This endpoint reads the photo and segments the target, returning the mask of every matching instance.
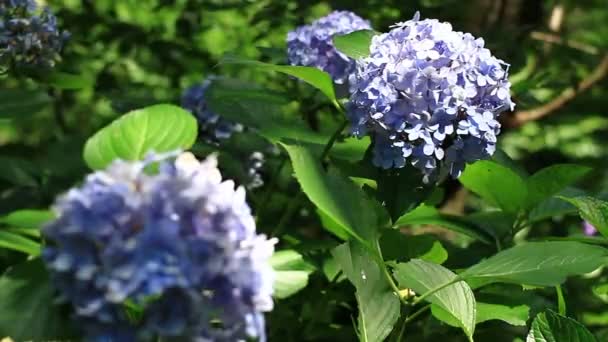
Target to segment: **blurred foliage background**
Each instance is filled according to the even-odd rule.
[[[56,195],[80,180],[88,172],[80,153],[87,137],[126,111],[155,103],[178,103],[183,89],[211,75],[224,75],[259,82],[278,90],[300,89],[298,95],[307,98],[316,96],[312,90],[288,78],[238,66],[219,64],[226,52],[253,59],[284,63],[286,33],[297,26],[309,22],[336,9],[350,10],[371,21],[377,31],[386,31],[391,24],[409,19],[418,9],[424,18],[435,18],[452,23],[455,28],[483,38],[495,55],[509,63],[516,112],[503,115],[503,132],[499,141],[502,149],[532,172],[548,165],[570,162],[594,166],[594,174],[583,189],[572,189],[603,197],[608,194],[607,155],[608,151],[608,4],[606,0],[373,0],[366,1],[250,0],[47,0],[63,27],[73,34],[57,69],[74,75],[72,79],[51,81],[63,90],[54,90],[27,77],[1,76],[0,81],[0,215],[19,208],[48,207]],[[346,282],[332,282],[332,265],[322,264],[326,278],[315,276],[306,290],[280,304],[270,317],[270,339],[281,337],[283,341],[317,340],[351,340],[355,338],[351,318],[353,311],[352,290]],[[600,337],[608,338],[607,291],[577,291],[579,284],[572,282],[566,292],[573,312]],[[459,213],[470,211],[480,205],[455,184],[450,184],[442,202],[444,210]],[[569,235],[581,233],[581,222],[573,217],[561,217],[542,224],[535,234]],[[283,190],[284,197],[276,196],[267,207],[268,216],[282,208],[298,186],[290,178],[291,170],[285,168],[276,186]],[[545,299],[520,290],[512,291],[504,287],[486,295],[495,298],[522,296],[522,300],[544,304]],[[426,321],[425,339],[443,335],[445,340],[460,340],[461,336],[445,335],[450,328],[433,321]],[[317,110],[322,113],[312,127],[322,131],[324,120],[332,120],[329,107],[299,108],[294,97],[294,111]],[[297,218],[297,225],[305,228],[317,222],[304,210]],[[492,322],[479,327],[479,337],[494,333]],[[2,251],[1,265],[9,265],[17,256]],[[506,323],[504,337],[490,337],[495,341],[513,341]],[[316,243],[307,251],[312,260],[324,244]],[[281,162],[278,158],[266,167],[273,169]],[[260,229],[272,231],[272,226]]]

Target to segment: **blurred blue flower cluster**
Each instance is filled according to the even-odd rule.
[[[58,218],[44,229],[44,236],[49,242],[42,255],[55,283],[63,297],[73,305],[90,341],[133,341],[158,337],[176,337],[191,341],[234,341],[250,337],[265,340],[263,312],[271,311],[274,274],[268,260],[272,255],[276,241],[257,234],[254,220],[245,199],[244,188],[235,189],[233,181],[222,181],[214,156],[200,163],[190,154],[182,154],[173,161],[166,160],[167,156],[151,156],[144,162],[115,162],[106,170],[89,175],[82,186],[71,190],[56,202]]]
[[[412,20],[394,25],[390,32],[375,36],[372,41],[369,57],[358,61],[357,70],[349,79],[351,96],[348,106],[348,113],[353,133],[360,137],[370,133],[374,141],[374,164],[383,168],[402,168],[408,162],[422,172],[424,182],[430,182],[448,173],[454,177],[459,177],[467,163],[488,158],[494,153],[500,128],[497,117],[501,112],[514,109],[510,96],[510,84],[508,80],[508,65],[493,56],[485,46],[483,39],[474,37],[470,34],[454,31],[449,23],[443,23],[433,19],[419,20],[418,12]]]
[[[205,95],[214,78],[210,76],[200,84],[194,85],[189,88],[183,93],[181,103],[182,107],[191,112],[197,118],[199,125],[199,136],[211,143],[217,143],[221,140],[230,138],[233,133],[242,131],[244,127],[240,124],[234,123],[221,117],[217,114],[212,112],[208,107]]]
[[[295,30],[288,33],[287,40],[288,62],[293,65],[316,67],[328,73],[336,83],[341,84],[348,80],[349,75],[355,70],[355,61],[337,50],[334,46],[332,39],[334,35],[345,34],[360,30],[368,30],[372,28],[369,22],[348,11],[334,11],[328,15],[317,20],[311,24],[299,27]]]
[[[56,18],[47,7],[38,13],[36,2],[32,0],[0,0],[0,63],[5,70],[14,67],[46,68],[53,67],[60,58],[60,53],[69,36],[67,32],[58,30]]]

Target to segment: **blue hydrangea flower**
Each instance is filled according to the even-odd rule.
[[[363,19],[351,12],[347,11],[334,11],[328,15],[317,20],[311,24],[299,27],[295,30],[288,33],[287,42],[288,61],[292,65],[309,66],[318,68],[330,74],[332,78],[336,83],[341,84],[348,80],[348,76],[355,70],[355,61],[337,50],[333,44],[332,37],[335,35],[346,34],[360,30],[367,30],[372,29],[369,21]]]
[[[222,181],[215,157],[211,157],[200,163],[190,154],[183,154],[174,161],[155,156],[144,162],[116,162],[107,169],[89,175],[82,186],[71,190],[56,202],[58,218],[44,229],[44,236],[49,242],[42,254],[54,282],[64,298],[72,304],[90,341],[133,341],[156,337],[177,337],[195,341],[234,341],[251,337],[265,341],[263,313],[272,309],[273,271],[268,262],[276,241],[257,234],[251,211],[245,200],[245,188],[235,188],[232,181]],[[159,172],[152,174],[148,165],[160,160]]]
[[[213,143],[217,143],[221,140],[230,138],[234,132],[242,132],[243,126],[225,119],[214,113],[209,109],[205,98],[207,90],[214,78],[210,77],[201,83],[188,88],[183,94],[181,103],[182,107],[191,112],[197,118],[199,125],[199,136],[203,137],[208,142]]]
[[[56,18],[48,8],[44,8],[41,13],[37,13],[37,6],[34,0],[0,0],[0,63],[3,68],[7,69],[13,66],[18,67],[45,68],[53,67],[60,58],[60,53],[69,36],[67,32],[58,30]]]
[[[494,152],[500,127],[497,117],[500,113],[515,108],[510,96],[510,84],[508,80],[508,65],[493,56],[485,46],[483,39],[453,30],[451,25],[433,19],[419,20],[418,12],[412,20],[394,25],[391,31],[374,37],[370,47],[370,56],[358,62],[357,70],[349,79],[351,96],[347,107],[353,133],[360,137],[370,133],[374,141],[374,164],[385,169],[403,167],[409,163],[421,171],[425,182],[434,181],[438,176],[449,173],[452,177],[459,177],[467,163],[489,158]]]

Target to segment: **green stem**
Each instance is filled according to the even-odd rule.
[[[430,309],[431,305],[429,304],[428,304],[419,309],[407,317],[404,321],[404,325],[412,321],[419,316],[425,312]]]
[[[326,145],[325,146],[321,155],[321,161],[323,162],[328,156],[335,142],[341,134],[343,130],[347,127],[348,123],[348,120],[344,120],[330,138]]]
[[[257,211],[256,222],[258,221],[270,201],[270,198],[278,182],[278,179],[282,170],[286,163],[287,158],[283,156],[280,161],[279,164],[273,172],[271,178],[270,182],[268,185],[267,189],[261,199],[260,206]]]
[[[555,287],[557,295],[558,305],[558,311],[560,315],[566,316],[566,312],[567,312],[565,299],[560,285],[555,286]]]

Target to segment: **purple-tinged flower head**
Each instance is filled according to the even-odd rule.
[[[196,117],[199,124],[199,135],[208,142],[213,143],[217,143],[222,140],[230,138],[234,132],[242,132],[243,126],[237,123],[234,123],[221,117],[209,109],[206,98],[206,93],[214,78],[215,77],[209,77],[201,83],[190,87],[183,93],[181,103],[182,107],[191,112]]]
[[[459,177],[467,163],[489,158],[494,152],[500,127],[497,117],[500,113],[515,108],[510,96],[510,84],[508,80],[508,65],[495,57],[485,48],[483,39],[474,37],[470,34],[454,31],[449,23],[443,23],[433,19],[419,20],[418,12],[412,20],[394,25],[390,32],[373,37],[370,49],[370,56],[359,61],[355,72],[349,79],[351,96],[347,108],[353,134],[360,137],[370,133],[374,141],[374,164],[385,169],[403,167],[409,163],[421,171],[425,182],[434,181],[440,175],[449,173],[453,177]]]
[[[588,236],[592,236],[596,234],[597,233],[597,229],[592,224],[587,221],[583,221],[583,230],[584,234]]]
[[[52,68],[60,58],[60,53],[69,37],[69,33],[58,30],[56,18],[47,7],[38,13],[36,2],[31,0],[0,0],[0,64],[5,70],[12,67],[45,68]]]
[[[335,83],[341,84],[348,80],[349,75],[354,71],[356,65],[355,61],[337,50],[334,46],[332,39],[334,35],[340,35],[362,30],[370,30],[371,28],[369,21],[363,19],[351,12],[347,11],[334,11],[328,15],[317,20],[311,24],[299,27],[295,30],[288,33],[287,42],[288,61],[292,65],[306,66],[315,67],[329,73]]]
[[[182,154],[173,161],[164,156],[152,156],[143,162],[117,161],[105,170],[88,175],[82,186],[71,190],[56,202],[58,218],[44,229],[44,236],[49,242],[42,254],[54,282],[64,299],[72,304],[88,338],[92,340],[132,341],[157,337],[173,337],[193,340],[234,341],[250,337],[265,340],[263,313],[272,310],[273,272],[268,260],[273,253],[275,240],[256,234],[256,227],[242,187],[236,189],[232,180],[223,181],[214,156],[200,163],[190,154]],[[158,162],[157,172],[151,172],[153,162]]]

